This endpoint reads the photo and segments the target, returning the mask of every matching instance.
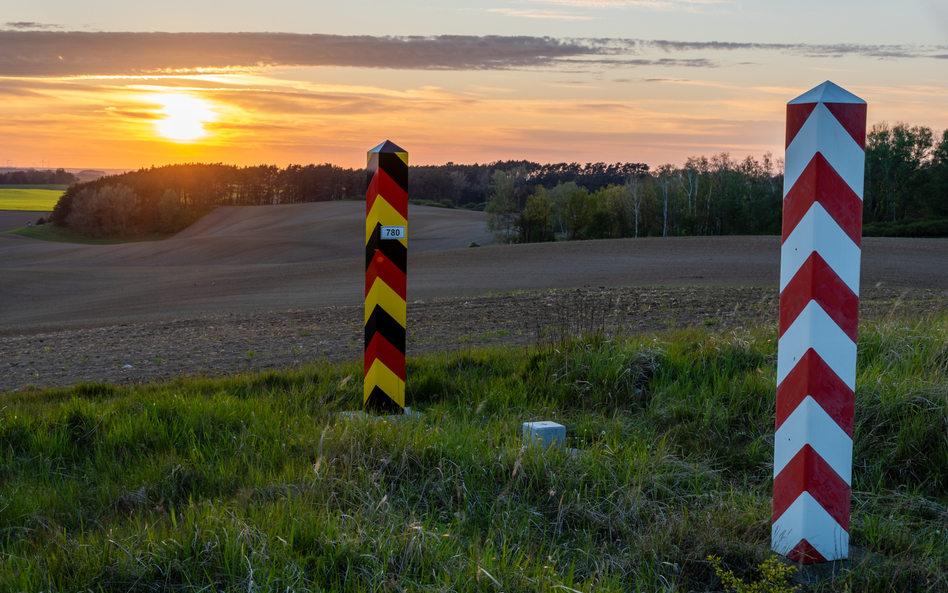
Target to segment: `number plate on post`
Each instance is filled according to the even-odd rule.
[[[406,227],[402,226],[380,226],[380,239],[384,240],[391,239],[406,239]]]

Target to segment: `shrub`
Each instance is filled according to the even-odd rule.
[[[906,220],[894,223],[866,223],[863,228],[863,236],[872,237],[902,237],[931,238],[948,237],[948,218],[940,218],[936,219],[916,220]]]

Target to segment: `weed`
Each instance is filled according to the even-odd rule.
[[[760,576],[760,580],[750,583],[746,583],[741,579],[735,576],[731,570],[724,567],[721,558],[712,555],[707,558],[712,564],[717,575],[725,587],[738,593],[793,593],[800,590],[799,586],[789,587],[787,582],[797,569],[784,563],[776,557],[772,556],[759,564],[758,569]]]

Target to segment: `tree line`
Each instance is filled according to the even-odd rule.
[[[747,234],[779,233],[782,211],[782,164],[768,153],[759,161],[751,157],[737,162],[726,152],[710,157],[690,157],[681,168],[667,163],[650,172],[644,167],[630,173],[620,182],[592,188],[570,181],[550,187],[530,183],[530,173],[523,167],[508,171],[494,171],[491,181],[491,196],[486,208],[489,228],[501,243],[656,236]]]
[[[0,173],[0,185],[68,185],[76,182],[79,178],[61,168],[56,170],[38,170],[32,169],[12,171],[5,173]]]
[[[364,170],[342,168],[329,164],[291,165],[284,169],[269,165],[238,167],[233,165],[192,163],[154,167],[103,177],[91,182],[77,183],[69,187],[57,203],[49,220],[85,235],[93,237],[175,232],[184,228],[215,207],[225,205],[260,205],[289,204],[365,197]]]
[[[939,137],[927,126],[913,126],[903,123],[892,125],[883,123],[872,126],[867,135],[866,168],[864,192],[864,231],[868,234],[898,236],[948,236],[948,129]]]
[[[284,169],[268,165],[240,167],[230,165],[191,163],[148,168],[71,185],[59,200],[49,220],[91,237],[178,231],[216,206],[229,205],[272,205],[350,199],[364,199],[367,182],[365,170],[339,167],[331,164],[291,165]],[[496,171],[521,170],[530,171],[532,184],[567,182],[590,188],[609,183],[618,183],[629,176],[648,171],[644,164],[566,163],[542,165],[526,161],[499,161],[491,164],[427,166],[409,167],[409,199],[417,203],[483,209],[490,196],[492,174]]]
[[[736,159],[724,152],[708,157],[691,157],[682,165],[665,164],[653,170],[643,163],[568,163],[540,164],[526,160],[467,165],[409,166],[409,199],[416,203],[487,210],[489,227],[501,242],[521,242],[655,236],[751,234],[779,234],[782,224],[783,162],[768,153],[761,158]],[[90,236],[101,236],[179,231],[215,206],[282,204],[365,198],[366,171],[327,164],[237,167],[232,165],[191,163],[148,168],[71,185],[58,202],[50,220]],[[875,124],[867,133],[864,203],[864,235],[948,236],[948,134],[937,135],[928,126]]]
[[[655,236],[773,234],[781,233],[783,197],[783,162],[768,153],[759,161],[750,156],[738,161],[725,152],[711,157],[691,157],[681,166],[666,164],[650,171],[646,167],[628,173],[623,180],[594,187],[569,181],[547,184],[538,183],[532,171],[523,165],[492,172],[488,205],[489,227],[501,243]],[[948,131],[939,137],[929,127],[882,123],[871,127],[867,135],[863,212],[864,236],[948,236]]]
[[[510,173],[523,179],[524,184],[529,187],[543,186],[552,187],[571,182],[590,191],[612,184],[621,184],[631,177],[646,174],[649,166],[641,163],[568,163],[542,164],[524,160],[511,160],[482,164],[464,165],[451,162],[438,166],[409,166],[409,199],[413,200],[437,202],[448,206],[482,205],[488,203],[493,190],[493,177],[498,172]]]

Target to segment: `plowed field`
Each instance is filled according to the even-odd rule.
[[[339,202],[282,206],[221,208],[167,241],[104,246],[50,243],[0,233],[0,390],[86,381],[136,382],[189,373],[218,373],[360,357],[364,258],[364,202]],[[634,239],[503,246],[489,244],[484,213],[411,206],[409,213],[408,241],[409,355],[478,344],[531,343],[561,333],[596,329],[631,332],[694,325],[726,329],[776,319],[780,237],[703,237]],[[948,300],[948,240],[870,239],[863,239],[862,315],[874,317],[940,309]],[[468,248],[473,240],[484,247]]]

